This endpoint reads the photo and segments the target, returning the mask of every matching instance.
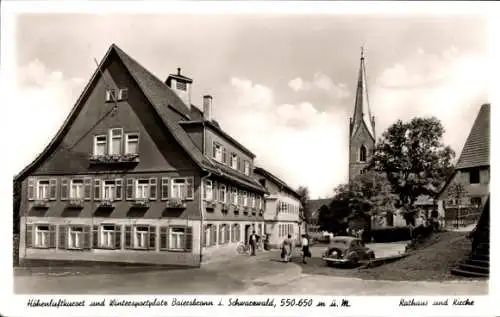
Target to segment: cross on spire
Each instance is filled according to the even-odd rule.
[[[364,56],[364,47],[362,44],[361,49],[361,57],[363,60]]]

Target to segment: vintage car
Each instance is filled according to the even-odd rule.
[[[374,259],[375,257],[374,251],[366,247],[362,240],[351,236],[337,236],[332,238],[330,244],[324,253],[322,258],[328,266],[332,266],[336,264],[341,264],[356,265],[363,261]]]

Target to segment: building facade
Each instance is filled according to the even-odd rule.
[[[438,204],[438,209],[440,220],[444,226],[468,225],[476,222],[478,219],[490,192],[489,186],[490,180],[490,104],[484,104],[481,107],[472,127],[456,165],[455,170],[448,182],[445,185],[439,195]],[[458,199],[454,187],[459,183],[463,189],[462,197]]]
[[[270,246],[274,248],[279,247],[287,236],[291,235],[293,241],[299,243],[301,235],[305,233],[305,227],[300,215],[301,209],[300,196],[290,187],[286,183],[263,168],[257,167],[254,171],[255,178],[265,187],[269,194],[265,195],[265,210],[264,214],[265,228],[264,233],[268,235]]]
[[[34,259],[146,263],[197,266],[212,259],[217,253],[236,254],[236,244],[246,240],[250,232],[264,227],[264,195],[266,191],[253,177],[253,163],[255,155],[222,130],[212,116],[212,96],[203,96],[203,111],[192,104],[191,91],[192,80],[182,75],[180,69],[162,82],[113,43],[57,134],[43,152],[15,178],[22,183],[19,256],[21,261]]]

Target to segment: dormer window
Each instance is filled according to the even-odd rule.
[[[124,88],[123,89],[119,89],[118,94],[118,100],[126,100],[128,97],[128,89]]]
[[[367,158],[367,151],[365,146],[363,145],[362,144],[359,150],[359,161],[362,162],[366,162]]]
[[[105,97],[105,101],[108,102],[114,102],[116,100],[116,96],[115,93],[116,93],[114,89],[107,89],[106,92]]]
[[[120,155],[122,152],[122,147],[123,129],[119,128],[114,128],[109,131],[110,136],[109,152],[107,152],[111,155]]]
[[[138,154],[138,148],[139,138],[139,134],[137,133],[128,133],[127,135],[126,133],[125,153],[126,154]]]
[[[213,142],[213,158],[218,161],[221,162],[222,162],[222,146],[216,142]]]
[[[176,84],[176,89],[179,90],[186,91],[187,89],[187,84],[185,82],[179,81],[177,79]]]
[[[105,135],[98,135],[94,137],[94,155],[99,156],[105,155],[106,154],[107,136]]]
[[[238,158],[236,153],[232,153],[231,158],[231,166],[233,169],[237,169],[238,167]]]

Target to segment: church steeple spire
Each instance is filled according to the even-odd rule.
[[[373,139],[375,139],[375,125],[374,118],[371,114],[369,103],[367,87],[366,72],[365,64],[364,47],[361,47],[361,53],[356,92],[354,112],[351,120],[350,133],[351,138],[361,124],[364,123],[370,134]]]

